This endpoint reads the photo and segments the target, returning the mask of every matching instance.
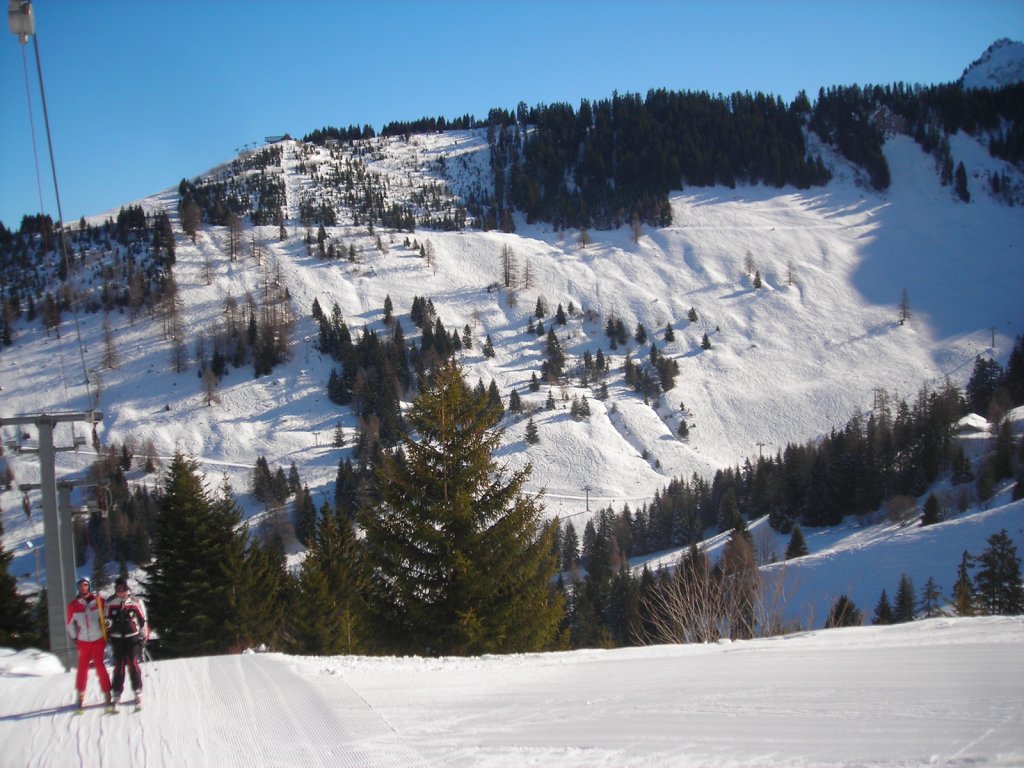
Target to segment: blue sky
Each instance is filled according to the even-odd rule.
[[[377,131],[387,122],[431,115],[484,117],[491,107],[601,99],[616,91],[645,93],[650,87],[728,93],[739,90],[762,91],[791,99],[803,88],[813,100],[820,86],[896,82],[951,82],[997,38],[1024,40],[1024,4],[1021,0],[805,2],[651,2],[567,2],[523,0],[517,3],[436,1],[372,3],[323,1],[141,0],[37,0],[34,9],[63,213],[69,221],[106,211],[161,190],[231,158],[239,147],[285,131],[298,138],[318,127],[371,124]],[[16,229],[23,214],[41,209],[57,217],[32,40],[23,47],[9,31],[0,42],[0,222]],[[41,192],[33,153],[33,121]]]

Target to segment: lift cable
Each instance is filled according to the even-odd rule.
[[[37,190],[39,199],[39,210],[43,212],[44,208],[41,175],[39,165],[38,151],[36,139],[36,134],[30,89],[27,58],[25,51],[25,47],[21,46],[22,57],[28,113],[29,118],[37,186]]]
[[[67,226],[63,214],[50,125],[42,70],[40,49],[32,15],[31,3],[26,0],[20,4],[20,10],[27,22],[17,33],[23,47],[28,37],[32,37],[48,151],[58,216],[60,247],[60,257],[63,261],[65,275],[70,278],[71,266],[67,242]],[[78,310],[78,301],[72,301],[72,308],[75,329],[86,394],[88,409],[93,410],[95,406],[90,386]],[[57,336],[58,346],[61,350],[61,377],[64,384],[66,399],[70,401],[66,376],[63,365],[62,347],[58,330]],[[29,113],[33,134],[33,148],[35,152],[34,122],[31,109],[31,100],[29,96]],[[42,198],[41,183],[39,183],[40,199]],[[39,178],[37,157],[37,183]],[[26,88],[28,81],[26,65]],[[72,422],[72,434],[75,426]]]

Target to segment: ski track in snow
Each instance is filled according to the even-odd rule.
[[[203,766],[266,766],[412,768],[426,764],[399,742],[393,730],[354,690],[334,675],[320,684],[318,677],[298,673],[289,656],[244,654],[145,664],[145,705],[142,711],[125,702],[117,713],[109,716],[97,704],[101,696],[94,678],[90,677],[86,712],[75,716],[66,702],[72,699],[73,672],[65,673],[67,697],[55,702],[52,694],[38,710],[23,705],[34,700],[32,689],[42,681],[28,677],[5,689],[0,726],[6,721],[28,721],[33,735],[0,758],[0,765],[51,766],[69,765],[69,757],[82,766],[194,766],[197,754]]]

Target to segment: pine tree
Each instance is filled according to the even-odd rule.
[[[835,602],[831,608],[825,623],[825,628],[860,626],[863,624],[863,617],[860,611],[850,599],[845,595],[841,595]]]
[[[940,504],[936,495],[932,493],[927,498],[923,507],[923,514],[921,520],[921,526],[925,526],[932,525],[940,521]]]
[[[787,560],[807,555],[808,549],[800,527],[797,524],[793,529],[790,539],[785,552],[785,559]]]
[[[901,296],[898,320],[900,325],[904,325],[912,316],[910,306],[909,295],[906,289],[903,289]]]
[[[527,423],[525,431],[525,438],[528,444],[534,445],[540,442],[539,429],[531,416]]]
[[[144,567],[147,575],[145,587],[151,623],[160,638],[161,652],[170,657],[224,653],[232,646],[233,639],[228,627],[231,621],[229,596],[237,575],[229,570],[231,564],[239,563],[238,551],[244,546],[244,533],[235,532],[240,520],[240,513],[229,497],[212,501],[198,473],[198,464],[177,452],[170,463],[156,514],[152,564]]]
[[[552,528],[541,529],[541,508],[536,499],[521,494],[532,467],[508,473],[491,456],[501,442],[497,413],[485,398],[476,397],[464,384],[460,367],[450,362],[438,370],[433,385],[421,393],[409,410],[410,435],[403,438],[404,458],[383,455],[377,481],[378,502],[368,506],[361,516],[369,567],[366,595],[369,616],[382,646],[388,650],[432,655],[538,651],[550,646],[556,636],[562,609],[557,595],[548,585],[557,565],[551,553]]]
[[[0,646],[17,649],[25,648],[38,643],[33,628],[33,619],[31,606],[28,600],[18,592],[16,577],[10,573],[10,564],[14,556],[3,548],[3,531],[2,518],[0,518]]]
[[[296,496],[294,503],[294,526],[296,537],[303,546],[308,546],[316,528],[316,507],[307,485]]]
[[[360,653],[366,649],[361,616],[366,611],[360,593],[362,578],[360,550],[351,522],[345,514],[338,515],[325,504],[322,508],[316,534],[311,544],[297,584],[298,597],[294,610],[292,646],[297,652],[312,654]]]
[[[955,191],[958,198],[962,201],[966,203],[970,201],[970,194],[967,183],[967,174],[962,160],[956,167],[955,176]]]
[[[262,645],[275,649],[283,646],[282,628],[286,605],[286,589],[289,579],[286,571],[284,553],[278,548],[251,539],[245,549],[233,548],[237,563],[229,563],[228,570],[239,575],[233,580],[229,597],[229,617],[227,628],[231,641],[230,650],[237,652]]]
[[[686,419],[685,414],[680,422],[679,429],[678,427],[677,433],[681,440],[686,441],[688,440],[690,431]]]
[[[875,609],[874,615],[872,620],[872,624],[877,625],[888,625],[893,623],[893,610],[888,597],[886,591],[883,589]]]
[[[520,413],[523,409],[521,397],[516,389],[512,389],[509,395],[509,401],[508,410],[512,413]]]
[[[570,520],[566,525],[563,533],[562,542],[562,549],[560,555],[562,570],[569,570],[578,564],[580,554],[579,549],[579,539],[575,527]]]
[[[999,533],[994,534],[987,539],[988,548],[978,556],[977,562],[980,567],[975,576],[975,591],[978,606],[985,615],[1019,615],[1024,613],[1024,588],[1021,583],[1021,566],[1016,547],[1003,528]]]
[[[958,444],[955,450],[952,461],[951,476],[951,482],[953,486],[969,483],[974,481],[974,475],[973,468],[970,461],[967,457],[962,445]]]
[[[975,616],[975,599],[973,583],[968,569],[973,565],[973,557],[965,550],[962,557],[961,563],[958,567],[957,578],[954,584],[952,594],[952,604],[954,609],[959,616]]]
[[[674,331],[672,327],[671,322],[666,324],[664,335],[664,341],[667,343],[671,343],[675,341],[675,336]]]
[[[911,578],[905,573],[901,575],[896,594],[893,615],[894,623],[903,623],[913,621],[916,604],[916,593]]]
[[[941,602],[942,595],[940,590],[933,577],[929,577],[923,589],[919,609],[922,614],[927,618],[933,618],[940,615],[939,607]]]
[[[712,344],[709,335],[705,332],[703,335],[701,345],[702,349],[707,350],[712,349]]]

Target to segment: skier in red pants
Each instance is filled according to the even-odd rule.
[[[91,581],[87,578],[82,578],[77,582],[78,596],[67,605],[66,624],[68,633],[76,642],[78,653],[78,663],[76,679],[77,703],[79,708],[83,707],[89,664],[93,665],[107,704],[111,703],[111,683],[104,662],[104,654],[106,643],[106,632],[103,599],[91,592]]]

